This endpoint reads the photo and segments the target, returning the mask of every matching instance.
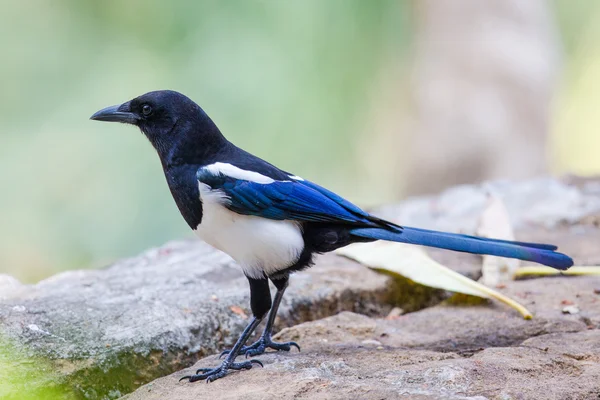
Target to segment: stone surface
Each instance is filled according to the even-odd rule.
[[[266,368],[247,371],[209,385],[175,383],[185,372],[180,370],[234,342],[249,316],[247,281],[229,258],[196,241],[177,241],[101,270],[65,272],[34,285],[23,285],[10,276],[0,275],[0,398],[21,399],[38,388],[59,387],[64,398],[111,399],[125,394],[156,378],[180,371],[140,388],[130,398],[340,398],[389,398],[407,393],[412,398],[533,398],[536,373],[545,386],[553,384],[551,398],[561,398],[569,384],[576,389],[574,399],[592,393],[588,382],[597,375],[588,347],[600,325],[600,280],[591,278],[543,278],[509,283],[502,291],[525,304],[537,317],[527,322],[505,306],[488,302],[473,308],[438,304],[450,294],[379,275],[345,258],[329,255],[318,258],[315,268],[293,276],[276,325],[280,328],[331,316],[343,311],[354,311],[365,315],[345,314],[284,330],[280,337],[302,341],[303,353],[265,355]],[[596,181],[579,181],[569,184],[548,179],[511,185],[504,183],[491,184],[495,194],[503,198],[515,225],[517,240],[538,240],[557,244],[580,264],[600,264],[600,191]],[[478,185],[450,189],[438,197],[412,199],[398,206],[382,208],[378,213],[409,225],[472,233],[486,201],[486,190]],[[481,257],[439,250],[428,250],[433,258],[476,280],[480,275]],[[553,344],[543,353],[524,343],[548,336]],[[389,320],[366,317],[386,316],[394,304],[408,313]],[[566,305],[576,305],[580,312],[571,316],[561,312]],[[522,354],[527,365],[520,370],[514,354]],[[217,363],[213,356],[202,360],[202,365]],[[561,346],[560,338],[568,338],[571,347]],[[560,365],[568,367],[561,376]],[[577,371],[582,381],[573,380]],[[273,385],[280,378],[285,384]]]
[[[592,216],[600,216],[600,180],[575,180],[558,180],[550,178],[539,179],[519,182],[502,181],[488,182],[481,185],[462,185],[447,190],[436,196],[416,197],[408,199],[398,205],[389,205],[378,210],[380,215],[386,218],[397,221],[408,226],[412,225],[425,228],[455,231],[471,234],[476,232],[480,217],[488,202],[488,196],[492,194],[502,200],[508,212],[514,228],[520,230],[533,226],[553,229],[562,225],[573,225],[593,220]]]
[[[500,291],[521,301],[534,315],[533,321],[524,320],[517,312],[498,303],[491,302],[477,306],[460,306],[444,304],[391,319],[373,319],[366,316],[357,316],[353,314],[346,314],[285,329],[280,334],[282,340],[301,340],[301,338],[318,338],[324,335],[329,336],[335,341],[356,344],[365,340],[378,340],[383,346],[424,349],[445,352],[449,351],[467,354],[489,347],[514,346],[529,338],[551,333],[576,332],[588,329],[600,329],[600,296],[594,293],[594,287],[600,284],[600,277],[559,277],[512,282]],[[575,302],[581,310],[580,314],[574,315],[564,314],[562,310],[564,302]],[[347,315],[352,315],[351,322],[347,319]],[[349,342],[350,338],[356,342]]]
[[[276,339],[298,341],[302,346],[302,353],[271,353],[260,357],[266,367],[237,373],[210,384],[177,382],[179,378],[199,368],[219,364],[214,356],[202,360],[193,367],[154,381],[127,396],[126,400],[174,399],[178,400],[220,398],[227,399],[389,399],[520,399],[592,399],[600,397],[600,310],[600,277],[563,277],[559,276],[510,282],[498,290],[518,300],[536,315],[532,321],[523,320],[515,311],[495,302],[484,302],[476,307],[442,304],[389,319],[346,313],[284,329]],[[599,212],[593,207],[597,199],[574,186],[577,200],[573,204],[555,199],[554,219],[544,217],[534,221],[516,222],[517,239],[545,241],[558,244],[581,265],[600,264],[600,247]],[[476,219],[468,216],[472,211],[443,211],[436,215],[411,211],[411,203],[382,210],[387,217],[403,215],[416,226],[425,221],[423,215],[444,226],[462,221],[463,231],[469,233],[469,224],[476,224]],[[439,261],[473,276],[479,259],[471,255],[434,250],[429,253]],[[433,199],[421,199],[424,203],[412,210],[435,209]],[[450,208],[468,207],[467,197],[448,203]],[[566,305],[576,305],[580,311],[573,315],[561,312]],[[529,197],[535,204],[544,193],[541,189]],[[560,186],[558,192],[573,193],[569,188]],[[560,207],[573,207],[562,211]]]
[[[232,344],[247,322],[250,313],[247,282],[240,270],[227,256],[198,241],[188,242],[175,242],[101,270],[64,272],[34,285],[23,285],[5,276],[0,306],[0,336],[15,348],[12,364],[12,368],[21,368],[38,358],[50,362],[44,365],[54,384],[75,388],[75,396],[89,398],[114,398],[131,391],[141,384],[189,365],[202,356],[213,353]],[[284,326],[332,315],[342,310],[354,310],[366,314],[380,313],[390,308],[385,305],[393,289],[389,279],[341,257],[325,256],[319,260],[319,267],[293,277],[293,282],[283,301],[279,323]],[[28,380],[12,382],[12,393],[41,384],[48,385],[48,375],[40,382]]]
[[[512,310],[495,304],[465,307],[438,306],[389,320],[374,318],[347,312],[335,316],[285,329],[276,338],[280,340],[295,340],[302,344],[302,353],[272,353],[260,356],[266,367],[232,373],[226,378],[210,384],[179,382],[180,377],[193,372],[196,368],[217,365],[216,357],[208,357],[191,368],[151,382],[123,399],[130,400],[149,400],[169,398],[175,400],[208,399],[394,399],[541,399],[594,399],[600,395],[600,325],[590,325],[580,318],[565,315],[553,306],[555,301],[543,295],[535,298],[536,309],[543,312],[531,321],[525,321]],[[513,283],[508,291],[531,291],[539,286],[545,291],[558,290],[556,298],[572,295],[571,290],[576,287],[577,293],[587,293],[592,285],[599,283],[600,279],[588,278],[555,278],[557,287],[544,286],[546,282],[526,281]],[[599,308],[592,298],[581,302],[597,308],[591,314],[596,314]]]

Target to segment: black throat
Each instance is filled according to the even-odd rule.
[[[154,146],[159,156],[169,188],[177,206],[188,225],[195,230],[202,220],[203,211],[196,174],[197,170],[218,160],[220,154],[228,152],[233,145],[227,141],[216,126],[204,112],[200,112],[192,119],[179,118],[174,121],[172,125],[158,132],[140,127]]]

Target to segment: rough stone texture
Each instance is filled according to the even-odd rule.
[[[513,311],[497,304],[463,307],[438,306],[390,320],[378,319],[347,312],[335,316],[284,329],[276,339],[300,341],[303,353],[271,353],[260,357],[266,367],[232,374],[225,379],[210,384],[178,382],[180,377],[198,368],[218,364],[214,356],[200,361],[194,367],[157,380],[126,396],[125,400],[148,400],[169,398],[175,400],[208,399],[390,399],[394,398],[429,399],[591,399],[600,397],[600,325],[589,325],[586,318],[562,313],[555,300],[580,295],[581,307],[597,317],[600,312],[600,297],[590,288],[600,283],[600,279],[586,278],[552,278],[556,286],[548,285],[547,279],[511,283],[505,291],[534,293],[530,299],[538,315],[533,321],[525,321]]]
[[[6,276],[0,280],[3,289],[0,307],[0,334],[15,346],[20,353],[52,361],[47,367],[57,383],[75,387],[76,395],[88,398],[113,398],[131,391],[141,384],[189,365],[202,356],[213,353],[233,343],[247,322],[249,304],[247,282],[240,270],[228,257],[197,241],[189,242],[175,242],[101,270],[64,272],[34,285],[22,285]],[[333,256],[324,256],[319,263],[319,267],[293,277],[293,283],[283,302],[279,325],[288,325],[332,315],[342,310],[352,310],[369,314],[384,312],[392,287],[389,279],[348,260]],[[37,382],[23,381],[23,388],[35,386]],[[16,365],[32,361],[19,359],[12,362]]]
[[[232,374],[225,379],[206,385],[202,383],[179,383],[178,379],[198,368],[218,364],[214,356],[200,361],[193,367],[150,383],[128,396],[127,400],[173,399],[177,400],[218,398],[229,399],[385,399],[389,398],[434,399],[591,399],[600,397],[600,294],[600,277],[552,277],[511,282],[499,290],[521,302],[536,315],[532,321],[523,320],[515,311],[495,302],[484,302],[477,306],[454,306],[443,304],[387,320],[348,313],[283,329],[277,339],[300,341],[303,353],[273,353],[259,357],[266,367]],[[600,264],[600,191],[595,181],[582,181],[569,185],[553,181],[540,180],[516,185],[495,184],[494,193],[505,201],[515,224],[518,239],[545,241],[558,244],[581,265]],[[474,232],[479,214],[486,205],[486,193],[481,187],[455,188],[437,198],[419,198],[380,211],[386,217],[404,221],[408,224]],[[447,265],[472,276],[477,274],[480,260],[471,255],[433,250],[429,254]],[[576,305],[580,311],[574,315],[562,313],[565,305]]]
[[[597,227],[600,213],[600,180],[586,180],[580,179],[558,180],[550,178],[541,178],[534,180],[519,182],[499,181],[489,182],[479,185],[462,185],[446,190],[438,196],[428,196],[411,198],[399,204],[382,207],[378,212],[381,216],[398,221],[406,225],[415,225],[420,227],[468,233],[475,233],[481,214],[488,202],[488,196],[492,194],[502,200],[508,211],[512,224],[518,231],[532,226],[550,228],[581,223],[595,223]]]
[[[225,389],[233,390],[231,398],[303,397],[308,398],[386,398],[408,393],[415,398],[463,398],[476,395],[492,398],[530,398],[538,371],[542,383],[550,385],[553,377],[560,377],[552,388],[559,399],[569,385],[578,388],[577,395],[591,392],[588,384],[598,371],[590,367],[583,336],[573,336],[573,347],[537,354],[527,346],[523,353],[530,369],[519,371],[513,358],[515,346],[546,335],[583,335],[587,328],[597,332],[600,321],[600,296],[594,293],[600,282],[592,278],[547,278],[510,283],[503,291],[521,301],[538,316],[532,321],[523,321],[515,312],[494,303],[469,308],[438,305],[449,294],[381,276],[349,260],[331,255],[320,257],[314,268],[294,276],[276,325],[280,328],[333,315],[345,310],[373,316],[385,316],[393,304],[414,312],[389,321],[348,314],[283,331],[281,336],[301,340],[304,352],[260,357],[268,363],[265,371],[251,370],[208,385],[174,384],[183,371],[151,383],[130,396],[134,398],[226,398]],[[16,371],[32,365],[44,374],[13,382],[7,395],[0,381],[0,397],[20,398],[20,394],[39,386],[67,386],[73,398],[116,398],[158,377],[177,371],[231,344],[246,323],[245,314],[249,314],[247,281],[229,258],[194,240],[172,243],[101,270],[65,272],[34,285],[22,285],[13,278],[0,275],[0,365]],[[570,185],[548,179],[510,185],[502,182],[488,185],[504,201],[512,217],[518,240],[538,240],[556,243],[580,264],[600,264],[600,191],[596,181],[577,181]],[[473,233],[486,202],[485,190],[478,185],[452,189],[435,198],[420,198],[380,210],[381,214],[410,225]],[[471,278],[479,278],[481,259],[476,256],[431,249],[431,256]],[[581,311],[575,315],[562,314],[565,304],[575,303]],[[3,358],[2,347],[8,342],[15,351],[12,358]],[[284,378],[285,385],[273,385],[274,378]],[[582,381],[574,381],[575,371],[580,371]],[[568,366],[564,376],[560,374],[560,365]],[[213,356],[202,363],[216,363]],[[486,368],[477,369],[479,358]],[[581,360],[568,356],[575,353]]]

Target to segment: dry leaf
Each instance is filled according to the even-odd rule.
[[[550,267],[542,266],[524,266],[517,269],[513,275],[513,279],[518,279],[531,277],[546,276],[558,275],[577,276],[581,275],[586,276],[600,276],[600,266],[574,266],[568,269],[569,270],[560,271]]]
[[[521,305],[513,300],[446,267],[438,263],[429,257],[422,248],[412,245],[390,242],[379,241],[370,243],[358,243],[336,250],[337,254],[350,258],[371,268],[380,269],[403,276],[423,285],[427,286],[480,297],[498,300],[514,308],[528,320],[532,317],[531,313]]]
[[[490,194],[488,197],[488,203],[481,215],[477,232],[478,236],[514,241],[515,238],[509,214],[504,204],[501,199]],[[520,260],[487,255],[483,255],[482,275],[480,282],[488,286],[492,287],[511,280],[514,273],[520,265]]]
[[[247,319],[248,317],[247,315],[241,307],[234,305],[232,306],[230,306],[230,310],[234,313],[238,315],[244,319]]]

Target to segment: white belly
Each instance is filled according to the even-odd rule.
[[[298,259],[304,247],[301,229],[296,222],[288,221],[278,221],[252,216],[241,215],[231,211],[221,204],[227,200],[220,194],[201,184],[201,197],[203,204],[203,213],[202,220],[195,231],[200,238],[214,247],[226,253],[239,263],[247,276],[254,278],[263,278],[264,274],[269,275],[293,265]]]

